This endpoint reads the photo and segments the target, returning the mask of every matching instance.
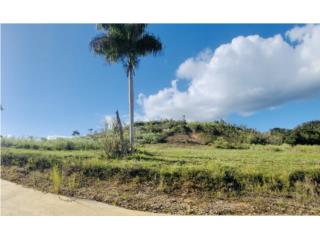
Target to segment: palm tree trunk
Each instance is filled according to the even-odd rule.
[[[130,142],[131,148],[133,147],[134,143],[134,97],[133,80],[132,71],[130,68],[128,72],[129,90],[129,109],[130,127],[129,125],[130,131]]]

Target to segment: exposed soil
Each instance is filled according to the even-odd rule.
[[[60,194],[95,200],[106,203],[123,207],[128,209],[161,213],[181,215],[320,215],[320,197],[307,198],[299,195],[269,194],[268,195],[255,193],[238,196],[230,196],[199,192],[189,190],[188,192],[178,191],[167,193],[158,186],[150,185],[133,180],[129,182],[125,182],[115,179],[111,179],[102,181],[95,178],[89,178],[87,177],[82,179],[76,187],[66,184],[61,187]],[[28,172],[23,169],[15,167],[1,167],[2,178],[10,181],[46,192],[51,192],[52,188],[49,171],[40,172],[38,171]]]

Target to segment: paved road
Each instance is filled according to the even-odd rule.
[[[77,216],[95,216],[99,215],[110,216],[126,216],[149,215],[155,215],[151,213],[129,210],[102,203],[96,201],[79,199],[70,198],[49,193],[44,193],[30,188],[26,188],[20,185],[7,181],[1,179],[1,215],[16,215],[20,216],[25,215],[29,216],[40,215],[56,215],[60,216],[64,215]]]

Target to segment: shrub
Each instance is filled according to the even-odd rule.
[[[43,157],[39,156],[41,157],[30,157],[29,162],[29,169],[32,170],[38,170],[43,171],[43,170],[51,168],[52,164],[52,160],[47,157]]]
[[[1,155],[1,164],[8,166],[12,165],[21,167],[26,165],[28,162],[28,156],[24,154],[20,154],[18,155],[11,153],[7,152],[3,152]]]
[[[217,177],[213,176],[213,174],[205,170],[191,169],[186,172],[186,177],[187,181],[191,183],[191,187],[198,190],[203,191],[207,191],[218,190],[219,186],[219,181]]]
[[[108,159],[117,158],[123,157],[131,152],[130,145],[128,139],[124,139],[123,143],[122,141],[121,143],[120,138],[112,134],[107,134],[102,140],[101,138],[103,148],[105,155]]]
[[[248,176],[248,179],[250,183],[254,186],[263,186],[265,182],[265,181],[264,177],[262,173],[255,173],[257,174],[252,174]]]
[[[276,191],[283,191],[285,187],[285,185],[284,180],[279,177],[275,176],[277,177],[273,177],[271,180],[271,190]]]
[[[268,143],[268,138],[265,134],[259,133],[257,133],[253,135],[250,140],[250,144],[259,144],[264,145]]]
[[[142,144],[154,144],[158,143],[165,142],[165,136],[164,134],[156,133],[152,133],[152,132],[150,133],[140,134],[140,136],[137,136],[137,141]]]
[[[216,148],[225,149],[248,149],[251,147],[247,144],[235,142],[233,142],[230,140],[228,141],[221,137],[218,137],[214,142],[214,144]]]
[[[177,133],[184,134],[188,134],[192,132],[191,128],[188,125],[187,127],[187,123],[184,121],[177,121],[177,122],[176,126],[171,130],[176,134]]]
[[[320,144],[320,121],[311,121],[302,124],[297,127],[291,131],[291,133],[288,137],[287,136],[286,143],[293,145],[302,144],[307,144],[311,145]]]
[[[112,172],[116,169],[111,170],[110,168],[102,166],[88,166],[83,169],[83,174],[88,177],[95,177],[100,179],[101,180],[105,180],[113,175]]]
[[[276,135],[269,135],[265,138],[267,138],[267,143],[273,145],[279,145],[283,144],[284,138],[282,136]]]
[[[182,176],[181,172],[175,171],[162,171],[161,174],[160,179],[161,177],[161,185],[165,192],[171,192],[180,189],[182,184],[181,178]]]
[[[237,175],[235,171],[233,170],[225,170],[223,175],[222,179],[224,183],[225,191],[230,192],[234,192],[232,191],[239,192],[243,189],[244,186],[241,183],[237,177]]]
[[[230,145],[229,146],[228,140],[227,142],[224,138],[220,137],[218,138],[214,141],[214,144],[217,149],[218,148],[224,149],[228,149]]]
[[[294,187],[295,183],[299,181],[302,182],[305,180],[305,172],[303,171],[297,170],[299,171],[296,171],[292,172],[289,176],[289,184],[291,188]]]
[[[194,123],[190,123],[188,124],[190,128],[193,132],[200,133],[204,132],[204,129],[203,124],[202,124],[198,122],[192,122]]]
[[[152,182],[156,184],[159,182],[160,175],[159,171],[154,170],[149,168],[139,167],[134,167],[132,168],[126,168],[122,169],[123,177],[123,179],[128,180],[133,179],[131,178],[136,178],[141,182],[145,181]]]

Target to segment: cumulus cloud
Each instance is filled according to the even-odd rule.
[[[284,37],[279,34],[269,38],[263,38],[258,35],[238,36],[228,43],[221,45],[213,51],[207,49],[195,57],[189,58],[179,66],[176,73],[177,79],[173,80],[170,86],[159,91],[155,94],[147,96],[140,94],[138,102],[142,109],[143,115],[145,120],[170,118],[175,119],[181,119],[182,115],[186,116],[187,120],[195,120],[204,121],[222,118],[231,113],[237,113],[243,115],[249,115],[261,109],[273,108],[293,100],[309,98],[320,94],[320,25],[307,25],[300,27],[296,27],[288,31]],[[188,87],[185,91],[179,90],[179,81],[187,81]]]
[[[105,127],[108,127],[106,128],[111,129],[113,126],[115,121],[115,117],[110,115],[106,115],[104,118],[104,122],[103,122]]]

